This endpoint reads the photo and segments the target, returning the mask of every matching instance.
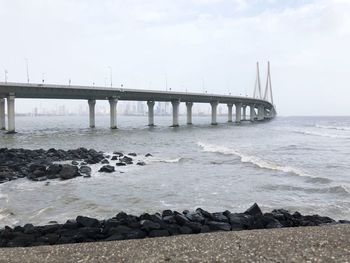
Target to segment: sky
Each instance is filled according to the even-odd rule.
[[[67,83],[71,79],[72,84],[110,86],[111,77],[114,87],[123,84],[125,88],[164,90],[166,79],[169,87],[175,91],[203,92],[223,94],[252,94],[254,89],[256,62],[260,62],[262,82],[265,86],[267,61],[271,61],[271,72],[274,100],[279,114],[284,116],[299,115],[350,115],[350,0],[156,0],[130,0],[126,1],[112,0],[0,0],[0,81],[4,81],[6,69],[9,82],[27,82],[26,60],[28,64],[30,82],[39,83],[44,79],[46,83]],[[16,111],[30,111],[38,102],[34,100],[16,100]],[[72,106],[82,102],[55,102],[46,100],[39,102],[48,107],[57,103],[65,103]]]

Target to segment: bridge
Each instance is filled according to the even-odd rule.
[[[236,96],[201,93],[166,91],[129,89],[109,87],[66,85],[40,84],[4,82],[0,82],[0,129],[5,130],[9,133],[15,133],[15,98],[50,99],[73,99],[86,100],[89,106],[89,124],[91,128],[95,128],[95,106],[96,100],[108,100],[110,105],[110,129],[117,129],[117,103],[124,100],[131,101],[146,101],[148,106],[148,126],[154,126],[154,106],[156,101],[171,102],[172,106],[172,126],[175,127],[179,126],[179,106],[182,101],[186,104],[187,112],[187,125],[192,124],[192,109],[193,103],[209,103],[211,106],[211,125],[217,125],[217,107],[219,103],[228,105],[228,122],[233,122],[233,106],[235,106],[235,122],[239,123],[246,120],[255,121],[262,121],[272,119],[276,116],[276,111],[273,102],[270,72],[270,66],[268,63],[268,73],[265,91],[263,97],[260,83],[259,64],[257,64],[257,75],[253,97]],[[5,99],[7,106],[7,115],[8,119],[6,128]],[[250,110],[248,119],[247,117],[247,106]]]

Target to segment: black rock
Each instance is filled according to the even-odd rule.
[[[149,233],[149,237],[160,237],[169,236],[170,234],[168,230],[153,230]]]
[[[106,165],[102,166],[99,170],[99,172],[111,173],[115,171],[115,168],[113,166],[109,165]]]
[[[192,232],[191,228],[190,228],[187,226],[183,226],[179,228],[179,232],[182,234],[192,234]]]
[[[119,157],[117,156],[112,156],[111,160],[118,160]]]
[[[83,166],[80,167],[79,170],[80,173],[86,175],[91,175],[91,173],[92,169],[88,166],[83,165]]]
[[[59,239],[60,238],[58,234],[54,233],[51,233],[47,234],[38,238],[37,241],[39,242],[43,242],[41,243],[52,245],[56,244],[56,243]]]
[[[212,213],[212,221],[223,222],[228,223],[229,221],[229,219],[222,213]]]
[[[121,162],[117,162],[116,165],[117,166],[126,166],[126,163]]]
[[[184,225],[190,222],[185,216],[180,214],[176,214],[175,217],[176,222],[180,225]]]
[[[227,223],[221,222],[211,221],[209,221],[205,224],[209,226],[210,230],[219,231],[230,231],[231,229],[231,225]]]
[[[160,224],[149,220],[143,220],[139,223],[141,224],[141,229],[147,232],[150,232],[152,230],[157,230],[161,228]]]
[[[128,153],[129,156],[133,156],[136,157],[138,155],[135,153]]]
[[[124,235],[126,239],[139,239],[144,238],[148,235],[145,232],[139,229],[134,229]]]
[[[203,216],[199,210],[198,210],[194,212],[190,212],[186,214],[187,219],[188,219],[193,222],[203,223],[202,224],[207,220],[203,217]]]
[[[57,164],[52,164],[48,166],[46,172],[47,175],[55,175],[59,174],[60,170],[61,172],[62,166],[63,165]]]
[[[98,227],[100,226],[100,222],[97,219],[83,216],[79,216],[76,218],[76,222],[82,226],[87,227]]]
[[[128,164],[132,164],[133,163],[133,159],[131,157],[125,156],[124,157],[120,159],[120,161],[125,163]]]
[[[78,167],[71,165],[67,164],[63,164],[62,167],[61,171],[59,173],[59,178],[63,180],[66,180],[74,178],[80,175],[78,171]]]
[[[147,157],[152,157],[153,155],[149,153],[148,153],[144,156]]]
[[[251,229],[254,222],[254,220],[253,216],[241,213],[232,213],[228,215],[228,216],[230,224],[231,224],[232,230],[236,230]]]
[[[137,164],[137,165],[142,166],[146,165],[146,163],[142,161],[138,161]]]
[[[174,213],[170,210],[165,210],[162,212],[162,216],[163,218],[167,216],[172,216],[173,214]]]
[[[197,208],[196,211],[201,213],[201,215],[207,219],[212,220],[213,220],[213,217],[211,213],[200,208]]]
[[[71,163],[71,164],[76,166],[80,164],[75,160],[74,159]]]
[[[124,154],[120,152],[113,152],[113,154],[119,157],[123,156]]]
[[[262,214],[262,212],[260,208],[257,204],[258,203],[254,203],[251,207],[244,212],[244,214],[246,214],[254,216],[261,216]]]
[[[106,159],[104,159],[100,162],[103,164],[109,164],[109,161]]]
[[[25,247],[29,246],[33,243],[35,242],[35,237],[32,235],[28,234],[24,234],[20,233],[13,239],[9,241],[8,240],[7,246],[10,247]]]

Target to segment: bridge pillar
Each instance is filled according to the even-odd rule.
[[[179,107],[180,101],[178,100],[174,101],[171,101],[173,112],[173,123],[172,127],[178,127],[179,125]]]
[[[258,120],[260,121],[264,120],[264,106],[263,105],[259,105],[258,108]]]
[[[148,111],[148,126],[152,127],[153,125],[154,127],[154,108],[155,102],[153,101],[147,101]]]
[[[117,105],[118,99],[116,98],[109,98],[110,110],[110,128],[113,129],[117,129]]]
[[[254,105],[250,105],[250,121],[253,122],[255,121],[255,106]]]
[[[7,102],[8,124],[8,133],[15,133],[15,96],[10,94],[7,98]]]
[[[228,108],[228,122],[232,122],[232,117],[233,113],[232,115],[233,109],[233,104],[231,103],[229,103],[227,104]]]
[[[0,98],[0,130],[5,130],[6,128],[6,126],[5,121],[6,123],[5,114],[5,100],[4,98]]]
[[[186,102],[187,114],[187,124],[190,125],[192,124],[192,110],[193,102]]]
[[[213,101],[209,104],[211,104],[211,110],[212,108],[211,114],[212,112],[211,117],[211,125],[217,125],[217,109],[218,103],[217,101]]]
[[[95,108],[96,100],[94,99],[90,99],[88,100],[89,110],[89,126],[90,128],[94,128],[95,126]]]
[[[243,119],[245,122],[246,118],[246,111],[247,105],[244,105],[243,108]]]
[[[240,123],[241,121],[241,113],[242,103],[237,103],[235,104],[236,112],[236,123]]]

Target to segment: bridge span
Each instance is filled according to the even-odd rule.
[[[272,97],[271,84],[270,82],[271,102],[267,99],[268,92],[269,74],[264,99],[262,99],[260,84],[260,78],[258,72],[257,79],[254,93],[254,97],[249,97],[213,94],[169,91],[148,90],[126,89],[122,88],[90,86],[64,85],[22,83],[4,82],[0,82],[0,129],[4,130],[7,128],[8,133],[15,133],[15,98],[50,99],[72,99],[87,100],[89,107],[89,124],[91,128],[95,127],[95,106],[96,100],[108,100],[110,105],[110,128],[117,129],[117,103],[124,100],[133,101],[146,101],[148,106],[148,126],[154,126],[154,106],[156,101],[172,102],[172,126],[179,126],[179,104],[182,102],[186,104],[187,112],[187,125],[192,124],[192,109],[193,103],[209,103],[211,106],[211,125],[217,125],[217,107],[219,103],[228,105],[228,122],[233,122],[233,106],[235,106],[235,122],[239,123],[244,120],[257,121],[261,121],[271,119],[276,116],[276,112]],[[5,99],[7,103],[7,115],[8,119],[6,128]],[[247,116],[247,107],[249,107],[249,119]]]

